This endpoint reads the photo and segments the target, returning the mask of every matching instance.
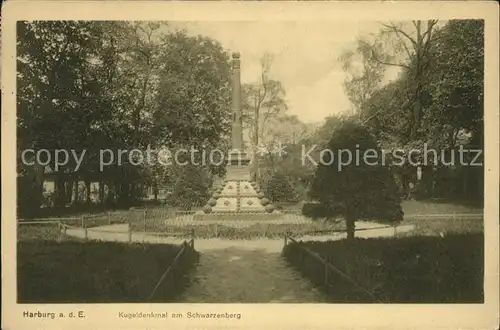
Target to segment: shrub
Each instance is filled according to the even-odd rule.
[[[342,215],[342,210],[343,210],[341,206],[336,204],[332,205],[328,205],[319,203],[304,203],[302,209],[302,214],[306,216],[314,219],[321,218],[325,218]]]
[[[266,193],[267,197],[271,199],[271,201],[275,203],[280,202],[292,202],[296,200],[296,195],[294,190],[292,186],[286,177],[282,174],[276,173],[272,177],[267,184]]]
[[[183,210],[189,210],[194,206],[199,206],[204,205],[209,197],[209,193],[210,183],[204,170],[191,165],[186,165],[175,183],[173,192],[169,199],[173,206],[178,206]]]

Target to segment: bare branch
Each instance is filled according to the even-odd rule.
[[[372,55],[374,60],[379,63],[384,65],[400,67],[408,69],[410,69],[411,68],[407,65],[399,63],[392,63],[380,60],[376,55],[375,51],[372,50]]]
[[[427,30],[421,35],[422,40],[428,35],[427,41],[429,41],[431,38],[432,31],[434,27],[438,22],[438,20],[428,20],[427,23]]]
[[[396,31],[395,30],[396,35],[401,42],[409,58],[412,56],[410,51],[406,44],[402,38],[400,34],[400,32]]]
[[[407,33],[393,24],[393,25],[382,24],[383,26],[387,28],[391,31],[397,33],[399,33],[405,37],[413,44],[416,46],[417,43],[415,39],[413,38]]]

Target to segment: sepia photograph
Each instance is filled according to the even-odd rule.
[[[499,152],[485,153],[488,138],[498,146],[498,132],[485,132],[487,110],[494,121],[499,109],[485,107],[485,18],[414,18],[376,17],[345,20],[263,19],[249,14],[248,19],[90,19],[17,19],[15,23],[15,58],[14,108],[9,108],[13,133],[15,172],[13,232],[11,250],[15,252],[15,304],[23,305],[21,319],[68,319],[58,308],[42,309],[38,307],[79,305],[68,318],[85,318],[86,306],[103,303],[118,306],[117,320],[212,319],[232,323],[246,316],[236,304],[309,304],[332,306],[418,304],[485,306],[486,290],[485,204],[496,205],[493,228],[498,225],[498,189],[487,199],[486,186],[499,184],[484,176],[493,165],[498,176],[498,159],[484,161]],[[187,308],[176,314],[168,307],[177,304],[226,304],[210,310]],[[143,304],[144,309],[126,309],[127,304]],[[491,245],[498,255],[498,240]],[[498,52],[489,60],[498,63]],[[2,216],[2,239],[6,219]]]

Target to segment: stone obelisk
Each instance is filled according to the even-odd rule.
[[[241,90],[240,71],[240,53],[232,53],[232,102],[231,106],[232,114],[231,150],[229,154],[226,171],[226,177],[223,185],[217,187],[212,196],[203,209],[203,213],[195,215],[195,219],[202,220],[211,218],[221,220],[226,220],[261,219],[263,213],[273,213],[275,206],[270,205],[268,200],[260,190],[257,183],[251,181],[249,164],[250,159],[244,149],[242,122]]]
[[[232,102],[231,106],[233,118],[232,119],[232,149],[236,151],[244,151],[243,144],[242,120],[241,97],[241,90],[240,57],[240,53],[232,53]]]
[[[227,179],[242,180],[250,180],[250,169],[248,165],[250,160],[244,148],[243,138],[242,119],[241,90],[240,53],[232,53],[232,101],[231,105],[232,115],[232,121],[231,144],[232,149],[229,155],[227,173]]]

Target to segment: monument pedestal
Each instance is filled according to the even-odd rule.
[[[274,211],[274,207],[261,191],[257,183],[251,180],[250,169],[249,165],[250,159],[247,154],[243,149],[243,137],[242,130],[240,68],[239,53],[233,53],[232,94],[232,108],[233,112],[232,127],[232,145],[233,149],[229,155],[226,177],[222,186],[218,187],[203,209],[203,213],[194,216],[202,220],[204,216],[217,220],[217,215],[221,220],[228,219],[238,219],[249,218],[256,219],[263,214],[280,213]]]
[[[230,153],[224,184],[217,188],[212,197],[202,211],[213,216],[220,215],[227,215],[220,218],[246,218],[253,219],[258,218],[258,214],[267,214],[275,212],[273,207],[260,189],[256,182],[251,181],[250,169],[249,165],[250,161],[245,152],[234,151]],[[249,217],[237,217],[243,214],[252,215]]]

